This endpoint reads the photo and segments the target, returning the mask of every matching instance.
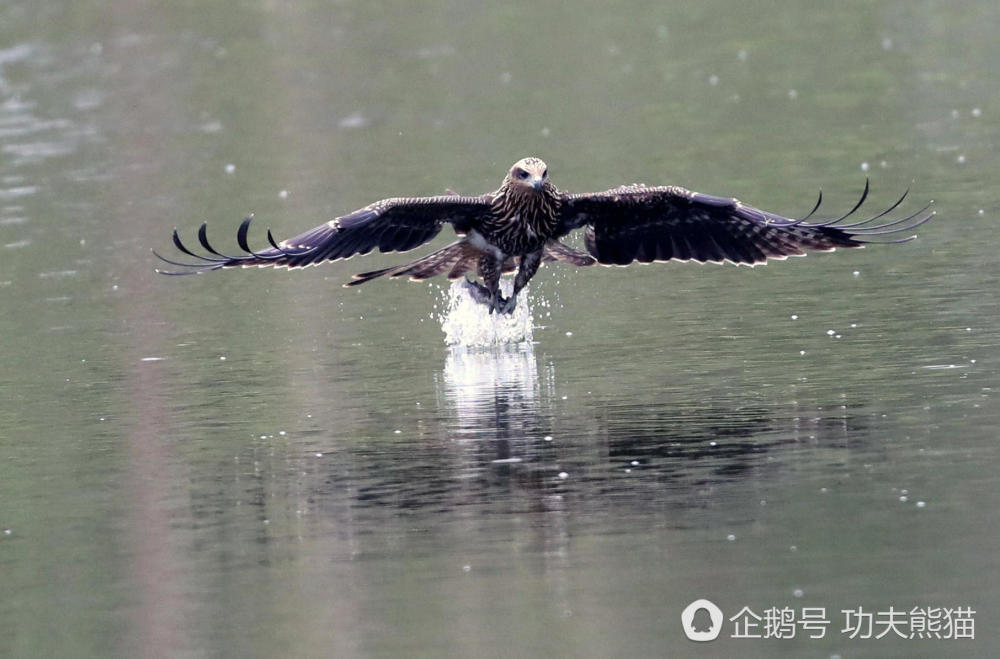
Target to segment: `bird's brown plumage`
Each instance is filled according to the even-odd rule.
[[[872,242],[898,243],[914,239],[913,235],[894,239],[890,235],[911,231],[933,217],[927,206],[901,219],[877,222],[900,205],[906,194],[886,210],[864,221],[848,222],[868,196],[868,183],[858,203],[845,215],[825,222],[808,221],[819,207],[822,195],[809,215],[798,221],[754,208],[735,199],[705,195],[674,186],[650,187],[634,184],[595,193],[569,194],[549,183],[547,166],[538,158],[524,158],[513,165],[498,190],[474,197],[451,193],[440,196],[384,199],[279,243],[267,230],[268,248],[255,252],[248,244],[249,217],[237,230],[237,243],[244,253],[233,257],[217,251],[208,241],[204,223],[197,235],[208,255],[200,255],[185,246],[175,229],[172,240],[179,251],[201,262],[183,263],[157,255],[163,261],[184,269],[164,274],[191,274],[238,266],[269,266],[298,268],[378,250],[382,252],[408,251],[435,238],[447,222],[460,237],[457,241],[425,257],[406,264],[360,274],[349,285],[359,284],[384,275],[421,280],[441,273],[455,279],[475,270],[484,281],[491,311],[511,312],[517,295],[543,261],[561,261],[584,267],[596,263],[611,265],[670,260],[751,264],[805,254],[807,250],[829,251],[839,247],[859,247]],[[500,274],[516,270],[514,292],[508,300],[499,295]],[[562,244],[559,239],[583,227],[586,253]]]

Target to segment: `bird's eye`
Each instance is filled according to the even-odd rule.
[[[529,173],[525,170],[521,169],[518,169],[517,173],[516,171],[516,176],[521,179],[525,179],[529,177]]]

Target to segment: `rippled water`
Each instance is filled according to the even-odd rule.
[[[689,2],[643,6],[368,4],[153,5],[26,3],[0,5],[0,401],[0,657],[385,656],[651,656],[984,657],[997,655],[998,585],[998,270],[993,243],[997,211],[997,7],[982,1],[943,6],[895,2],[813,6]],[[872,207],[885,208],[909,185],[913,211],[932,197],[939,214],[912,244],[824,254],[754,269],[688,264],[578,269],[546,263],[510,318],[491,316],[457,284],[380,281],[344,290],[353,273],[403,261],[401,255],[376,255],[294,273],[253,269],[186,278],[157,277],[149,248],[168,249],[173,227],[189,236],[203,220],[219,249],[234,249],[238,220],[252,211],[281,238],[385,196],[493,190],[510,163],[531,153],[546,158],[557,186],[579,192],[640,180],[729,195],[793,217],[807,211],[821,186],[829,215],[849,209],[865,176],[872,178]],[[975,639],[849,638],[842,608],[872,611],[942,606],[975,608]],[[729,619],[743,608],[823,608],[831,623],[822,639],[736,639]],[[684,638],[680,612],[696,598],[710,598],[727,616],[722,639],[698,645]]]

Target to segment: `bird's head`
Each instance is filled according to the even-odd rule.
[[[544,189],[548,183],[547,165],[541,159],[534,157],[528,157],[520,160],[511,167],[507,177],[509,183],[519,188],[536,192]]]

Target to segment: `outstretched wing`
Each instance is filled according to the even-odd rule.
[[[491,195],[471,197],[446,195],[420,198],[391,198],[380,201],[328,222],[287,240],[276,242],[269,228],[266,236],[271,247],[255,252],[249,245],[248,234],[252,216],[244,220],[237,232],[237,244],[244,253],[232,256],[217,251],[208,241],[205,223],[199,228],[198,240],[207,254],[199,254],[187,247],[180,239],[175,228],[173,242],[178,250],[187,256],[197,259],[197,263],[187,263],[165,258],[154,251],[156,256],[170,265],[184,269],[179,271],[159,271],[165,274],[193,274],[234,266],[270,266],[296,268],[368,253],[377,247],[381,252],[408,251],[433,239],[441,230],[444,223],[452,223],[459,232],[467,231],[470,224],[490,209]]]
[[[872,237],[909,231],[929,220],[935,214],[926,212],[931,204],[904,218],[880,223],[875,222],[898,207],[906,196],[906,192],[888,209],[864,221],[845,223],[861,206],[867,198],[869,187],[866,180],[864,192],[851,211],[835,219],[823,222],[807,222],[821,205],[821,194],[812,211],[803,219],[795,220],[754,208],[734,199],[705,195],[674,186],[654,187],[628,185],[598,193],[565,195],[560,211],[563,232],[586,226],[585,243],[588,251],[603,265],[625,265],[634,262],[672,261],[729,262],[753,265],[768,260],[804,255],[806,250],[830,251],[839,247],[857,247],[876,242],[907,242],[916,236],[884,240]]]

